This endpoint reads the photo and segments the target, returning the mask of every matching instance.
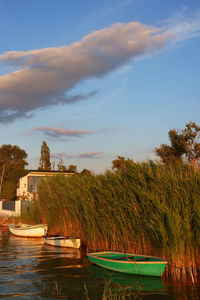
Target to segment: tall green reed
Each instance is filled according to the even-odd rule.
[[[42,219],[48,223],[51,233],[78,235],[87,245],[89,250],[104,250],[131,251],[166,257],[170,262],[167,272],[175,278],[186,277],[191,278],[192,281],[196,281],[200,274],[199,259],[200,241],[199,237],[200,231],[200,173],[187,165],[181,164],[166,166],[151,161],[140,163],[136,163],[128,159],[123,170],[107,171],[101,175],[88,176],[79,174],[69,177],[59,176],[48,178],[42,181],[39,190],[39,199],[38,203]]]

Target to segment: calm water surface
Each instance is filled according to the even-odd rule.
[[[134,294],[132,299],[144,299],[148,300],[153,299],[178,299],[183,300],[196,299],[200,300],[200,286],[196,287],[181,287],[174,285],[169,285],[159,278],[147,277],[139,277],[108,271],[93,265],[89,264],[84,255],[78,250],[71,249],[57,248],[45,245],[41,239],[19,238],[14,236],[9,233],[7,228],[0,227],[0,247],[1,251],[0,266],[0,299],[9,299],[13,298],[22,299],[84,299],[97,300],[102,299],[103,290],[106,281],[110,281],[114,290],[120,287],[119,285],[124,287],[128,286],[132,288]]]

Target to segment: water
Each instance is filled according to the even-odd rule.
[[[80,299],[101,300],[106,281],[110,281],[113,292],[122,287],[128,286],[132,288],[132,299],[143,299],[147,300],[154,299],[162,300],[171,299],[169,300],[177,299],[181,300],[200,299],[200,286],[196,287],[169,285],[159,278],[147,277],[138,277],[105,270],[89,263],[85,257],[85,255],[78,250],[71,249],[57,248],[43,244],[42,239],[19,238],[14,236],[9,233],[7,228],[0,227],[0,247],[1,251],[0,264],[0,299],[9,299],[13,298],[22,299]]]

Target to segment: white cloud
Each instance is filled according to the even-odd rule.
[[[123,66],[116,71],[116,74],[124,74],[128,72],[132,69],[132,65],[125,65]]]
[[[177,12],[172,15],[171,19],[167,20],[167,23],[165,33],[167,36],[171,37],[172,42],[177,42],[199,37],[200,37],[200,13],[198,10],[195,15],[191,16],[187,16],[188,10],[188,9],[185,5],[181,10]]]
[[[9,122],[20,117],[30,117],[32,113],[39,109],[47,107],[51,105],[68,103],[67,104],[76,102],[91,96],[91,94],[85,95],[78,95],[71,97],[67,94],[74,86],[89,78],[99,78],[105,75],[111,71],[125,64],[131,59],[139,57],[145,54],[152,53],[164,46],[168,36],[162,34],[162,29],[135,22],[125,24],[121,23],[113,25],[109,28],[96,31],[86,36],[79,42],[66,46],[25,51],[11,51],[0,55],[0,62],[5,62],[10,66],[17,68],[17,71],[0,76],[0,122]]]

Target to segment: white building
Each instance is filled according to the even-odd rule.
[[[44,178],[50,176],[62,175],[69,176],[74,174],[75,173],[71,173],[56,171],[43,171],[35,170],[37,171],[31,170],[33,171],[29,171],[28,174],[20,178],[18,182],[17,190],[16,195],[17,193],[17,199],[24,200],[34,200],[37,194],[37,187],[43,177]]]

